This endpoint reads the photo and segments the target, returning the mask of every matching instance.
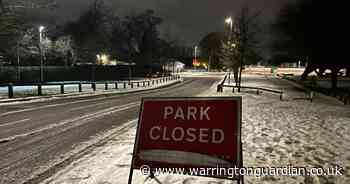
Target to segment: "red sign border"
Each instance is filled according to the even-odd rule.
[[[128,183],[131,184],[132,182],[133,169],[140,169],[138,168],[134,168],[134,161],[135,153],[138,147],[139,137],[142,119],[142,115],[144,108],[144,102],[147,101],[163,101],[184,100],[190,101],[197,100],[213,100],[211,101],[219,100],[217,101],[226,100],[233,100],[238,101],[239,109],[238,107],[239,111],[237,114],[237,120],[236,129],[237,131],[234,136],[237,136],[237,144],[236,142],[237,148],[234,150],[237,150],[237,158],[236,163],[232,163],[235,165],[239,167],[243,167],[243,160],[241,136],[242,128],[242,97],[240,96],[227,97],[223,96],[225,97],[142,97],[141,102],[139,114],[139,119],[138,119],[136,135],[134,144],[132,157],[129,175],[129,179]],[[232,180],[237,180],[244,179],[237,176],[239,178],[232,178]],[[226,178],[219,177],[213,177],[215,178],[225,179]],[[203,176],[206,177],[212,177],[214,176]]]

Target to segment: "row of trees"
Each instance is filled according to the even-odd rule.
[[[82,63],[95,63],[97,59],[97,55],[105,54],[109,55],[111,59],[126,61],[132,61],[142,65],[149,64],[156,62],[165,62],[170,58],[178,58],[183,56],[185,47],[172,40],[165,40],[160,38],[158,28],[163,20],[159,17],[151,10],[146,11],[121,18],[115,15],[113,11],[105,5],[103,0],[95,0],[89,7],[77,20],[61,25],[46,25],[43,34],[43,38],[40,43],[39,38],[38,25],[32,24],[30,20],[23,23],[26,11],[21,11],[29,8],[54,7],[55,3],[50,1],[14,1],[10,3],[5,3],[0,0],[1,9],[0,20],[0,55],[5,56],[12,64],[17,63],[18,55],[28,65],[38,64],[38,55],[41,48],[45,56],[45,63],[48,65],[71,65],[77,62]]]

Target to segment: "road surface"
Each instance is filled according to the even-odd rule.
[[[36,183],[45,178],[61,167],[70,162],[69,153],[72,157],[80,154],[71,152],[100,134],[129,121],[137,118],[138,114],[141,97],[178,96],[194,96],[208,89],[216,82],[221,79],[217,77],[211,77],[207,78],[186,78],[183,83],[162,89],[121,95],[96,96],[90,97],[65,98],[43,102],[36,102],[23,104],[0,106],[0,184]]]

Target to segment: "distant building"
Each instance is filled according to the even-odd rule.
[[[280,64],[280,67],[285,68],[299,68],[304,67],[304,65],[303,67],[301,61],[298,62],[287,62]]]
[[[179,61],[173,60],[175,61],[168,62],[164,65],[164,69],[168,71],[179,72],[183,70],[184,70],[185,66],[185,64]]]

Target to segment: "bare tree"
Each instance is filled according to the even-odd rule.
[[[245,8],[242,8],[238,15],[236,15],[234,30],[234,41],[233,41],[237,50],[238,59],[239,65],[238,90],[239,91],[240,91],[243,66],[245,65],[248,59],[250,54],[252,54],[258,47],[259,49],[260,41],[258,38],[258,35],[261,31],[261,26],[259,25],[258,18],[260,14],[261,13],[252,13],[247,7],[243,7]]]
[[[18,44],[18,40],[23,36],[28,28],[24,19],[26,10],[32,9],[51,8],[57,7],[55,0],[0,0],[0,52],[7,53],[11,50]]]
[[[239,55],[237,47],[237,44],[231,40],[223,40],[220,49],[219,54],[219,58],[224,66],[225,66],[233,71],[236,86],[238,86],[238,76],[240,65]]]
[[[258,62],[258,59],[257,48],[259,48],[260,42],[258,38],[258,34],[262,31],[258,22],[259,13],[253,13],[247,8],[242,8],[239,13],[236,14],[235,19],[230,19],[232,26],[226,35],[225,39],[222,39],[219,54],[221,63],[233,71],[235,82],[239,89],[240,92],[242,70],[244,65]]]

